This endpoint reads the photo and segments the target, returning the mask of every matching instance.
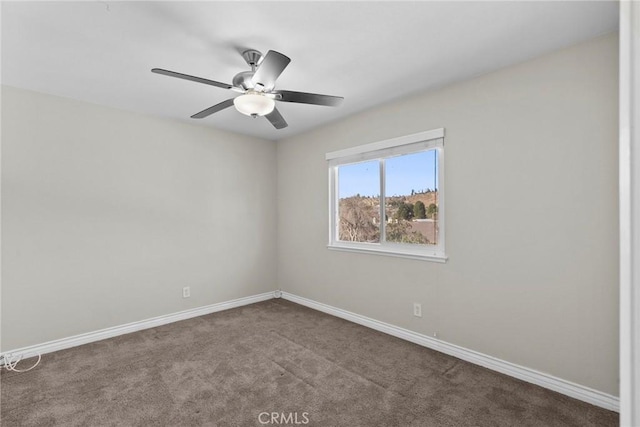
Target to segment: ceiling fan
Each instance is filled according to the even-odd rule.
[[[231,90],[240,93],[241,95],[224,101],[208,108],[191,116],[191,118],[200,119],[227,108],[233,105],[241,113],[253,117],[265,116],[276,129],[286,128],[288,124],[275,106],[275,101],[331,106],[337,106],[343,101],[343,97],[275,89],[275,83],[277,79],[291,61],[289,57],[270,49],[264,57],[258,50],[248,49],[241,54],[252,70],[238,73],[232,80],[232,85],[163,69],[155,68],[150,71],[155,73],[183,79]]]

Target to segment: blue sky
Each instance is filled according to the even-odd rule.
[[[435,162],[437,154],[435,150],[394,157],[386,160],[386,196],[403,195],[410,195],[412,189],[417,192],[428,188],[433,189],[437,187],[437,168]],[[354,164],[339,166],[339,198],[349,197],[358,194],[365,196],[379,196],[379,162],[376,160]]]

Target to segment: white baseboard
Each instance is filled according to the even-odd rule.
[[[610,410],[619,412],[619,398],[557,377],[512,363],[431,337],[331,306],[286,292],[282,292],[282,298],[370,328],[461,359],[516,378],[560,393],[579,400]]]
[[[268,292],[260,294],[236,299],[228,301],[191,309],[143,320],[60,339],[26,347],[16,349],[0,353],[0,359],[6,354],[27,358],[41,354],[49,353],[130,333],[208,314],[242,306],[268,300],[274,298],[274,292]]]
[[[370,328],[461,359],[586,402],[606,409],[619,412],[619,398],[557,377],[515,364],[434,338],[341,309],[282,291],[279,296],[277,291],[255,295],[187,310],[87,333],[0,353],[0,358],[7,354],[18,356],[25,358],[61,350],[179,321],[280,297],[293,302]]]

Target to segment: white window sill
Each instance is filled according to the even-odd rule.
[[[445,255],[436,254],[432,252],[408,251],[404,251],[391,248],[385,248],[377,246],[365,247],[367,246],[358,246],[335,244],[330,244],[326,246],[330,250],[379,255],[389,256],[427,261],[441,263],[446,263],[448,257]]]

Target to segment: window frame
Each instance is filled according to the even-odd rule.
[[[444,170],[444,128],[431,130],[326,153],[325,158],[328,164],[329,180],[329,238],[328,249],[342,251],[383,255],[438,262],[445,263],[448,258],[445,251],[445,193]],[[423,245],[404,243],[387,242],[385,232],[386,227],[385,214],[385,188],[386,182],[385,171],[385,159],[408,154],[428,151],[436,149],[438,164],[438,243],[434,245]],[[378,159],[380,166],[380,243],[342,241],[338,239],[339,213],[338,192],[338,167],[345,165],[363,162]]]

